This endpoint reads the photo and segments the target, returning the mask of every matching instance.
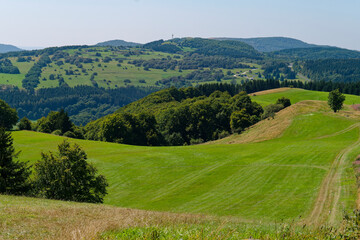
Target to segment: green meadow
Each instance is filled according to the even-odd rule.
[[[20,88],[22,87],[22,81],[25,77],[25,74],[10,74],[0,73],[0,85],[11,85],[16,86]]]
[[[329,93],[327,92],[312,91],[308,90],[298,89],[288,89],[282,92],[280,88],[279,91],[267,94],[259,95],[252,96],[252,99],[257,102],[263,106],[265,106],[269,104],[275,103],[277,99],[282,98],[280,97],[285,97],[290,99],[292,104],[305,100],[312,100],[327,101]],[[351,105],[356,104],[360,104],[360,97],[355,95],[344,94],[346,97],[344,104]]]
[[[341,200],[335,208],[336,212],[334,218],[339,219],[342,210],[353,209],[356,196],[355,179],[347,175],[351,162],[360,151],[356,147],[348,148],[354,144],[358,145],[359,129],[353,126],[357,120],[336,115],[329,112],[314,112],[309,114],[297,116],[280,138],[257,143],[225,145],[203,145],[176,147],[143,147],[82,140],[69,140],[77,143],[85,149],[89,158],[107,178],[110,184],[109,193],[105,200],[106,204],[117,206],[149,210],[185,213],[198,213],[219,216],[233,216],[246,221],[255,221],[270,222],[282,220],[291,221],[300,217],[306,218],[311,212],[316,202],[322,182],[327,175],[339,153],[346,149],[346,158],[341,166],[339,181],[351,181],[342,188],[345,195],[341,195]],[[53,135],[23,131],[13,133],[16,149],[21,151],[20,159],[32,163],[39,159],[42,151],[54,151],[63,138]]]
[[[76,203],[0,195],[0,238],[63,239],[240,239],[248,238],[263,239],[326,239],[330,235],[350,233],[346,228],[338,228],[340,233],[324,226],[339,226],[344,213],[350,212],[356,208],[357,188],[355,175],[352,163],[360,152],[359,127],[360,114],[348,107],[336,114],[330,111],[326,102],[310,101],[300,102],[307,99],[324,100],[327,96],[320,92],[291,89],[252,97],[264,105],[275,102],[278,97],[289,96],[293,103],[299,102],[275,116],[275,120],[282,122],[290,117],[290,124],[284,129],[277,129],[282,132],[278,137],[258,142],[250,140],[246,143],[228,144],[197,145],[176,147],[145,147],[93,141],[70,139],[68,141],[79,144],[88,153],[88,160],[96,166],[101,174],[105,175],[109,183],[108,192],[103,205]],[[41,152],[56,151],[57,145],[65,139],[55,135],[26,131],[13,131],[15,149],[21,151],[19,159],[33,164],[40,159]],[[273,121],[265,120],[259,125],[265,135],[269,131],[278,131],[272,127]],[[355,96],[347,96],[347,104],[360,99]],[[256,134],[262,133],[256,126],[247,130]],[[242,136],[233,135],[232,140]],[[289,114],[294,111],[298,114]]]

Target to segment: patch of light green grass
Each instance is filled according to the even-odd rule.
[[[329,93],[327,92],[312,91],[308,90],[298,89],[291,89],[281,92],[265,94],[266,95],[260,95],[252,96],[252,99],[257,102],[263,106],[265,106],[276,102],[278,98],[285,97],[290,99],[292,104],[305,100],[314,100],[327,101]],[[351,105],[354,104],[360,104],[360,96],[345,94],[346,97],[345,104]]]
[[[16,86],[20,88],[22,87],[22,81],[25,77],[25,74],[10,74],[0,73],[0,85],[11,85]]]

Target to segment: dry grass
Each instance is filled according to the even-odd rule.
[[[103,205],[71,203],[58,201],[42,200],[22,197],[4,196],[0,196],[0,239],[96,239],[101,232],[117,229],[122,229],[130,227],[141,227],[156,226],[182,224],[195,224],[203,222],[211,218],[199,215],[167,213],[119,208]]]
[[[261,121],[247,129],[247,130],[240,134],[235,134],[225,138],[218,140],[206,143],[204,144],[231,144],[252,143],[265,141],[281,137],[284,132],[290,125],[293,119],[297,116],[303,114],[309,114],[315,112],[322,112],[325,114],[334,116],[345,117],[353,119],[360,119],[360,111],[353,110],[351,106],[345,105],[343,109],[335,114],[329,110],[327,103],[323,101],[311,100],[305,100],[292,105],[289,107],[284,109],[277,113],[274,119],[269,118]],[[278,88],[273,90],[279,90]]]
[[[296,89],[298,88],[293,88],[286,87],[282,88],[279,88],[267,90],[257,92],[250,94],[248,95],[250,96],[268,95],[267,94],[282,92],[287,91],[291,89]]]
[[[290,125],[295,116],[302,114],[306,114],[310,113],[324,110],[325,112],[327,106],[325,102],[319,101],[315,101],[307,100],[294,104],[287,108],[277,113],[274,119],[269,118],[258,123],[251,127],[240,135],[233,135],[226,138],[211,142],[208,144],[230,144],[249,143],[260,142],[277,138],[279,138]]]

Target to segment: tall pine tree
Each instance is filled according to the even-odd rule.
[[[13,140],[11,134],[4,129],[5,128],[0,128],[0,193],[11,194],[22,195],[28,192],[30,188],[30,183],[29,185],[28,179],[30,172],[29,168],[26,163],[13,160],[18,156],[19,152],[17,154],[13,146]]]

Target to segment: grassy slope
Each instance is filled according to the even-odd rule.
[[[290,99],[292,104],[305,100],[314,100],[327,101],[329,92],[324,92],[312,91],[300,89],[292,89],[286,88],[284,89],[280,89],[264,91],[259,93],[252,97],[253,100],[259,103],[263,106],[270,104],[275,103],[277,99],[282,97],[286,97]],[[353,95],[345,94],[346,97],[345,104],[349,105],[356,104],[360,104],[360,97]]]
[[[316,218],[338,220],[341,210],[351,210],[355,206],[356,189],[351,162],[359,152],[358,141],[359,133],[358,124],[359,114],[347,109],[336,115],[331,113],[324,102],[309,101],[302,103],[298,103],[278,114],[276,118],[281,123],[290,115],[290,123],[282,131],[279,138],[258,142],[250,137],[248,143],[227,145],[222,144],[179,147],[138,147],[99,142],[72,140],[85,148],[89,158],[109,180],[110,186],[106,204],[152,210],[180,212],[204,213],[209,215],[234,216],[237,221],[270,223],[275,221],[296,219],[300,216],[315,216]],[[0,213],[0,219],[3,233],[21,236],[28,233],[32,236],[55,234],[63,229],[72,234],[71,230],[81,233],[91,232],[91,226],[99,225],[94,231],[101,231],[129,226],[141,226],[145,224],[131,224],[127,218],[148,220],[149,214],[141,215],[108,206],[99,206],[27,199],[27,206],[23,205],[23,198],[0,196],[0,209],[7,210]],[[38,159],[41,151],[55,150],[57,145],[63,138],[52,135],[22,131],[14,133],[16,149],[22,151],[21,160],[28,160],[32,163]],[[262,126],[262,133],[275,122],[265,121]],[[31,233],[32,224],[40,225],[43,229]],[[23,231],[18,231],[23,218],[26,226]],[[162,216],[150,219],[164,223]],[[111,216],[105,224],[98,225],[108,217],[111,211]],[[63,221],[70,217],[74,226]],[[327,182],[337,188],[324,188]],[[258,125],[250,131],[259,132]],[[326,194],[321,198],[323,189],[328,190]],[[54,222],[59,224],[58,228],[53,227]],[[300,112],[292,114],[284,111]],[[326,204],[320,204],[323,198]],[[320,211],[318,206],[325,206]],[[312,222],[306,218],[302,221]],[[84,225],[78,222],[85,220]],[[112,222],[119,224],[113,227]],[[150,216],[158,216],[154,212]],[[180,215],[174,215],[176,220]]]
[[[67,63],[61,66],[57,66],[55,62],[44,68],[43,67],[38,88],[49,88],[59,86],[58,80],[49,80],[50,73],[56,75],[61,74],[67,84],[71,87],[79,85],[92,85],[90,80],[91,76],[95,71],[98,75],[94,79],[98,84],[99,87],[108,88],[114,88],[126,86],[155,86],[156,81],[176,76],[186,75],[195,70],[184,70],[180,73],[177,69],[164,71],[161,69],[152,69],[145,71],[142,67],[138,68],[128,62],[132,60],[137,60],[141,59],[146,60],[163,58],[176,56],[182,58],[182,55],[165,53],[147,50],[143,50],[143,54],[127,56],[124,55],[129,52],[128,50],[110,51],[104,47],[92,47],[93,52],[81,51],[81,57],[94,59],[93,63],[82,63],[86,73],[74,65]],[[0,84],[22,87],[22,81],[29,70],[39,58],[32,55],[32,61],[28,62],[17,62],[17,58],[9,58],[15,66],[19,68],[21,74],[0,74]],[[250,65],[259,69],[252,69],[252,74],[247,72],[251,69],[246,68],[242,69],[230,69],[235,74],[247,73],[247,77],[236,77],[237,84],[249,78],[257,79],[257,74],[262,71],[259,65],[251,63]],[[121,66],[117,66],[118,62],[114,60],[108,63],[101,62],[106,57],[110,57],[114,59],[119,58],[123,60]],[[75,70],[77,75],[66,75],[64,70]],[[64,51],[72,55],[80,51],[73,49]],[[222,80],[222,82],[230,83],[232,80]],[[100,53],[101,57],[95,56],[95,53]],[[225,75],[228,70],[222,69]],[[125,83],[124,80],[130,80],[130,83]],[[198,81],[193,81],[192,84],[196,85]],[[99,63],[94,60],[98,57]],[[139,81],[145,79],[145,83]],[[64,62],[63,58],[59,59]],[[132,50],[138,51],[136,48]]]
[[[205,145],[182,147],[138,147],[99,142],[73,140],[85,148],[91,161],[95,163],[110,182],[109,193],[105,203],[112,205],[135,208],[164,211],[201,213],[225,216],[231,215],[247,220],[274,221],[280,219],[290,220],[302,215],[309,214],[322,180],[325,176],[333,160],[340,151],[356,141],[358,137],[358,129],[356,128],[337,136],[320,139],[318,137],[335,133],[354,124],[356,120],[337,116],[328,112],[313,112],[315,113],[297,116],[281,138],[257,143],[250,143],[238,145]],[[56,136],[30,132],[14,132],[16,148],[22,151],[21,159],[33,162],[39,158],[40,151],[53,150],[62,139]],[[355,199],[352,194],[350,198]]]

